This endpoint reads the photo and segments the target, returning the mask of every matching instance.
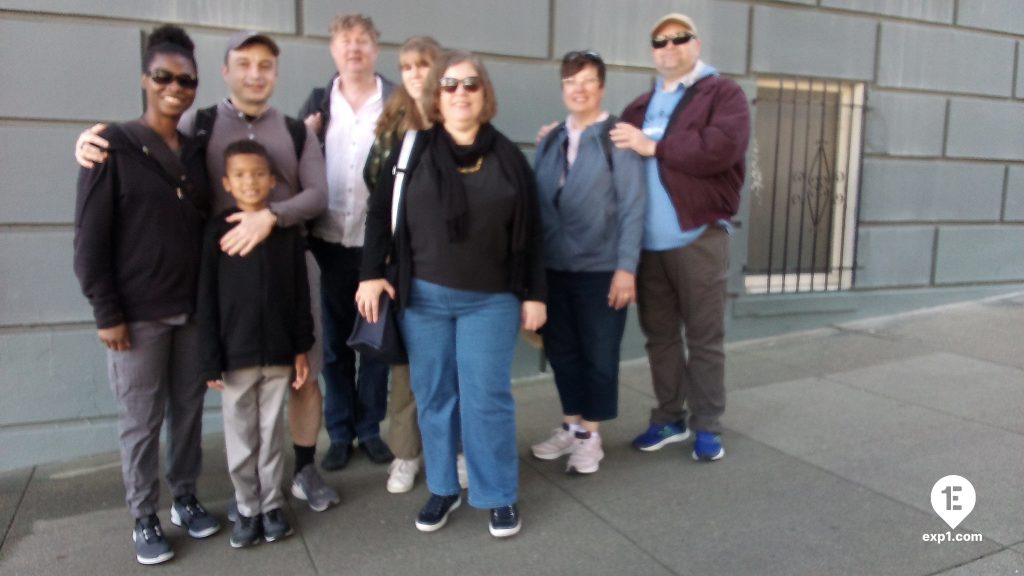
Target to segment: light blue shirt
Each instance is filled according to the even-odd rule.
[[[682,230],[678,219],[676,210],[661,180],[658,170],[658,160],[654,157],[649,157],[644,160],[648,190],[642,246],[644,250],[655,251],[665,251],[684,247],[696,241],[707,228],[707,224],[691,230]],[[648,137],[657,142],[663,138],[671,115],[684,96],[687,88],[703,77],[718,74],[717,70],[699,61],[694,70],[684,78],[673,92],[664,92],[664,79],[657,77],[655,89],[646,111],[642,130]],[[728,231],[728,224],[724,223]]]

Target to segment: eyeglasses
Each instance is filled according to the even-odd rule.
[[[163,86],[169,85],[173,82],[177,82],[180,87],[184,89],[193,89],[197,88],[199,82],[196,76],[185,74],[180,74],[176,75],[166,69],[158,68],[147,73],[154,83]]]
[[[449,77],[444,77],[440,79],[439,84],[441,90],[451,94],[456,92],[460,83],[467,93],[475,93],[482,87],[483,83],[479,76],[470,76],[460,79]]]
[[[653,37],[651,40],[651,44],[654,49],[660,49],[666,47],[670,41],[675,46],[687,44],[697,36],[689,32],[683,32],[670,36],[665,36],[661,35]]]
[[[600,84],[600,79],[595,77],[580,79],[573,77],[567,77],[561,79],[563,86],[570,88],[575,88],[578,86],[588,89],[592,88]]]

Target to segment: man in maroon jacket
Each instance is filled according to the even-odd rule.
[[[750,131],[750,115],[746,96],[735,82],[719,76],[718,71],[700,60],[701,41],[692,18],[675,12],[658,19],[651,31],[652,56],[658,75],[655,87],[627,106],[611,136],[617,147],[632,149],[644,158],[649,195],[645,218],[643,248],[637,274],[639,319],[644,334],[658,406],[652,410],[649,428],[632,442],[637,449],[650,452],[690,437],[690,427],[697,432],[692,457],[699,460],[718,460],[724,456],[719,418],[724,411],[724,307],[729,254],[730,219],[737,212],[745,171],[745,157]],[[684,401],[692,413],[687,427]]]

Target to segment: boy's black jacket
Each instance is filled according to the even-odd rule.
[[[219,239],[235,225],[225,222],[225,218],[238,209],[230,209],[211,219],[205,231],[198,294],[198,320],[201,332],[201,377],[203,382],[221,378],[221,372],[243,368],[276,365],[292,365],[296,354],[308,351],[314,343],[309,291],[305,261],[305,242],[297,227],[274,228],[270,236],[245,257],[227,255],[220,250]]]

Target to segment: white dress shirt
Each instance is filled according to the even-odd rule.
[[[375,137],[375,128],[383,107],[381,78],[376,77],[377,91],[358,111],[354,111],[339,89],[340,78],[336,78],[331,87],[330,102],[330,117],[325,137],[325,155],[329,198],[327,218],[320,218],[314,230],[314,234],[325,241],[339,243],[347,247],[362,247],[364,240],[365,224],[369,191],[363,178],[363,170]]]

